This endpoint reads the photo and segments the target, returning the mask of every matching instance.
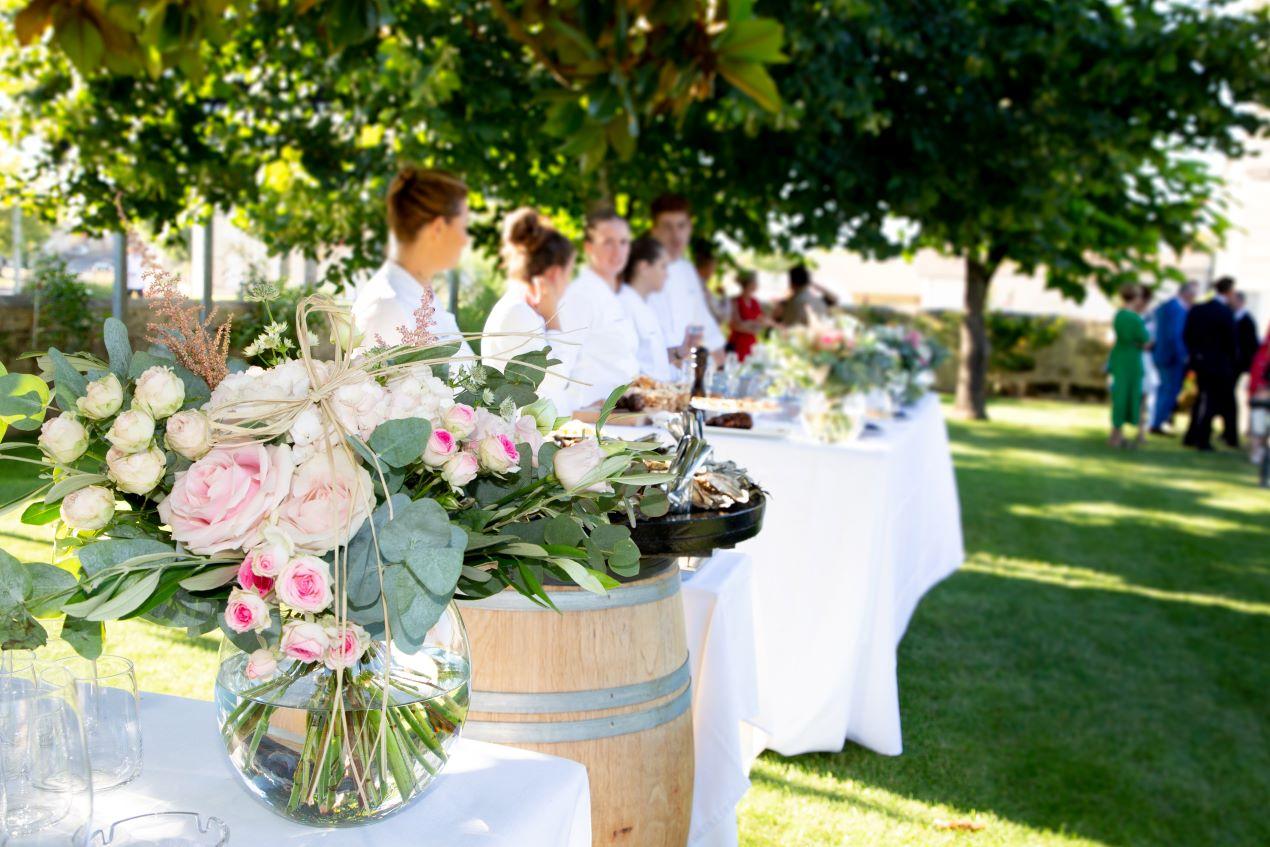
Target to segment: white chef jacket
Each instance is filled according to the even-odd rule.
[[[567,382],[561,375],[568,372],[573,357],[562,353],[565,345],[554,342],[558,333],[547,330],[545,319],[525,301],[526,288],[517,282],[510,282],[508,290],[495,305],[488,316],[483,329],[484,336],[481,340],[482,362],[485,366],[501,371],[512,357],[551,346],[553,357],[563,362],[546,375],[538,390],[538,394],[551,400],[560,414],[569,414],[573,408]],[[500,337],[499,333],[517,333],[512,336]]]
[[[695,268],[687,258],[681,258],[668,264],[667,279],[662,291],[651,294],[647,303],[657,315],[661,324],[664,338],[673,346],[677,346],[683,342],[686,329],[693,324],[704,328],[703,344],[711,351],[722,350],[727,342],[707,303],[704,289]]]
[[[672,381],[673,375],[666,342],[659,318],[642,296],[629,285],[623,284],[618,293],[618,299],[630,318],[635,328],[638,338],[637,358],[641,373],[663,382]]]
[[[560,306],[561,342],[556,355],[569,367],[569,376],[575,381],[568,388],[576,409],[604,399],[618,386],[629,382],[640,372],[637,355],[639,340],[634,326],[610,285],[589,267],[584,267],[568,287]]]
[[[395,261],[389,260],[366,282],[358,286],[352,310],[355,325],[364,336],[363,345],[377,346],[377,335],[388,345],[400,344],[402,335],[398,327],[413,328],[415,321],[414,314],[423,300],[423,288],[419,281]],[[445,308],[439,297],[433,297],[433,319],[429,331],[440,341],[461,340],[458,356],[474,357],[472,349],[462,337],[455,317]]]

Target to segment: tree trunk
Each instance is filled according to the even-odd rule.
[[[965,311],[960,332],[960,359],[954,409],[962,416],[978,420],[986,420],[987,370],[990,349],[986,328],[987,295],[995,267],[985,264],[976,257],[967,256],[965,262]]]

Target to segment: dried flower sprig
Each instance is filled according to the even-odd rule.
[[[420,304],[413,313],[414,323],[413,329],[402,325],[395,327],[401,337],[400,344],[417,347],[427,347],[435,342],[435,337],[430,331],[434,316],[434,294],[431,287],[424,285]]]
[[[148,245],[137,236],[123,207],[121,191],[115,195],[115,206],[130,247],[135,249],[140,255],[145,297],[154,301],[151,310],[159,320],[147,323],[147,341],[165,345],[181,365],[204,380],[212,390],[227,376],[232,316],[227,316],[223,323],[213,328],[218,310],[215,306],[203,320],[199,318],[200,307],[181,294],[180,276],[163,268]]]

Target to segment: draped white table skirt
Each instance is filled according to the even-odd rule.
[[[713,430],[708,434],[717,457],[737,461],[770,493],[762,533],[737,548],[754,559],[754,617],[760,711],[752,744],[788,755],[817,751],[839,751],[848,738],[883,754],[896,755],[902,752],[896,661],[897,648],[917,603],[930,588],[959,567],[964,557],[958,497],[946,428],[937,398],[929,395],[908,411],[906,418],[889,421],[852,444],[830,445]]]
[[[423,798],[394,817],[360,828],[316,829],[289,822],[258,803],[237,783],[220,745],[212,703],[147,693],[142,695],[141,710],[144,767],[141,777],[127,785],[95,796],[94,828],[107,829],[113,821],[156,811],[190,811],[219,818],[229,826],[231,845],[364,845],[368,847],[587,847],[591,844],[590,799],[586,769],[580,764],[554,757],[459,738],[452,749],[449,764]]]

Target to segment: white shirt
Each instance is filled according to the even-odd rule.
[[[561,345],[555,349],[556,357],[564,361],[572,380],[568,390],[577,408],[603,400],[618,386],[631,381],[640,372],[637,356],[639,341],[635,328],[610,285],[588,267],[584,267],[568,288],[560,305]]]
[[[668,352],[668,348],[659,318],[642,296],[629,285],[623,284],[619,290],[618,299],[634,325],[638,338],[637,358],[641,373],[659,381],[665,382],[672,380],[673,374]]]
[[[413,328],[415,323],[414,313],[422,303],[423,287],[417,279],[397,263],[391,260],[384,263],[370,279],[358,286],[352,309],[355,324],[364,336],[364,345],[377,346],[380,337],[387,346],[401,343],[402,334],[399,327]],[[462,337],[455,317],[448,311],[438,298],[433,296],[433,318],[428,330],[440,341],[461,341],[458,357],[474,357],[472,349]]]
[[[559,413],[568,415],[573,407],[567,382],[560,374],[567,369],[566,360],[560,351],[565,345],[552,343],[558,334],[548,330],[542,316],[525,301],[526,288],[517,282],[510,282],[508,290],[495,305],[488,316],[483,329],[484,336],[481,340],[482,362],[485,366],[502,371],[508,360],[517,355],[552,347],[551,355],[563,361],[547,373],[537,392],[540,397],[545,397],[554,403]],[[515,333],[500,338],[500,333]]]
[[[662,327],[664,337],[673,347],[683,343],[687,327],[695,325],[704,327],[703,345],[712,351],[724,349],[726,343],[718,323],[709,309],[703,285],[692,263],[687,258],[681,258],[668,264],[666,283],[662,291],[652,294],[647,303],[657,315]]]

